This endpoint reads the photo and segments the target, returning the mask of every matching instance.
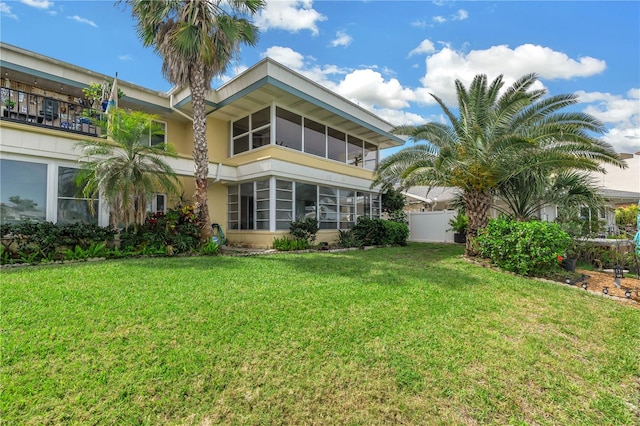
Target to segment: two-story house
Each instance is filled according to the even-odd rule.
[[[269,247],[276,236],[287,235],[291,221],[312,216],[319,221],[318,241],[335,241],[339,230],[350,228],[360,216],[380,217],[380,193],[371,187],[373,171],[379,160],[381,149],[401,145],[404,141],[388,132],[392,126],[375,115],[316,83],[270,59],[265,59],[210,93],[207,98],[207,138],[209,153],[209,206],[211,219],[222,227],[229,243],[257,247]],[[0,42],[0,99],[0,219],[2,223],[26,219],[57,222],[87,221],[107,225],[109,212],[101,201],[78,198],[73,181],[81,153],[74,146],[78,140],[101,137],[102,131],[85,118],[88,110],[100,107],[87,100],[82,90],[91,84],[114,78]],[[192,200],[194,188],[192,152],[193,138],[189,89],[177,87],[165,94],[119,80],[118,85],[126,95],[119,100],[119,106],[157,114],[166,134],[161,137],[149,137],[148,144],[168,142],[176,148],[180,158],[169,161],[183,183],[185,200]],[[149,210],[163,211],[177,203],[164,194],[154,194]],[[89,214],[88,203],[97,205],[98,215]]]

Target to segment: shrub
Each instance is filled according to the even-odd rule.
[[[306,240],[302,239],[290,239],[284,236],[280,238],[276,237],[273,242],[273,247],[277,250],[281,251],[285,251],[302,250],[310,248],[310,244]]]
[[[409,234],[409,230],[407,224],[380,219],[374,219],[366,217],[360,217],[354,226],[351,231],[352,237],[357,239],[361,245],[391,245],[395,244],[400,245],[406,245],[406,240]]]
[[[388,221],[383,221],[386,231],[386,237],[388,241],[388,244],[404,246],[407,245],[407,239],[409,235],[409,228],[405,223],[401,222],[396,222],[386,220]]]
[[[339,236],[338,245],[345,248],[357,247],[361,247],[362,243],[351,230],[339,230]]]
[[[526,222],[516,222],[510,219],[500,218],[490,220],[486,229],[480,233],[477,240],[480,255],[489,259],[500,268],[523,275],[533,275],[544,276],[546,272],[558,268],[558,257],[563,255],[571,243],[571,239],[567,233],[560,228],[558,224],[554,223],[536,221]]]
[[[148,214],[144,224],[137,228],[130,228],[122,231],[120,238],[123,249],[144,254],[168,254],[191,253],[198,250],[200,243],[200,234],[192,205],[169,210],[165,213],[160,212]]]
[[[316,235],[319,229],[317,219],[313,218],[305,218],[305,219],[293,222],[290,225],[290,233],[298,240],[303,240],[309,243],[313,243],[316,239]]]
[[[1,260],[2,264],[16,262],[34,263],[44,260],[50,261],[63,260],[68,256],[64,253],[68,250],[87,250],[91,247],[90,255],[101,243],[106,248],[99,253],[104,255],[107,245],[112,245],[116,230],[108,227],[101,227],[95,224],[55,224],[51,222],[34,222],[28,220],[15,224],[3,224],[0,228],[0,233],[2,237],[3,253]]]

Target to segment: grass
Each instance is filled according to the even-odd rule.
[[[526,279],[476,266],[460,258],[461,248],[453,245],[412,244],[407,247],[330,253],[284,254],[250,257],[214,257],[143,259],[22,268],[1,271],[2,388],[0,413],[4,424],[202,424],[528,424],[631,425],[640,422],[640,309],[558,284]]]

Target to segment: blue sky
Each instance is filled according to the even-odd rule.
[[[576,108],[591,113],[606,124],[608,132],[602,137],[620,152],[640,152],[640,1],[474,1],[301,1],[271,0],[255,21],[261,29],[259,44],[254,47],[243,47],[239,58],[221,79],[212,83],[213,88],[268,56],[372,111],[393,124],[418,124],[428,121],[443,121],[442,114],[428,93],[434,93],[455,107],[454,79],[461,79],[467,85],[477,73],[485,73],[492,79],[501,73],[509,83],[526,73],[538,72],[541,84],[552,94],[577,93],[582,101]],[[134,22],[128,10],[110,1],[0,0],[0,38],[5,42],[109,75],[159,91],[167,91],[172,87],[160,74],[161,61],[150,48],[143,48],[135,33]]]

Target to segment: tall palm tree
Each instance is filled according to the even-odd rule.
[[[577,97],[571,94],[547,96],[546,90],[530,89],[537,80],[537,74],[527,74],[503,90],[504,83],[502,75],[489,83],[486,75],[476,75],[468,90],[459,79],[455,82],[459,116],[455,115],[437,95],[431,95],[440,106],[450,123],[444,124],[432,122],[417,126],[403,125],[392,130],[395,134],[408,136],[410,140],[428,142],[411,146],[383,160],[376,169],[375,184],[409,186],[417,185],[458,187],[460,191],[469,221],[466,254],[475,255],[474,243],[479,230],[487,225],[494,191],[507,180],[532,167],[591,171],[601,169],[600,163],[604,162],[624,167],[625,163],[619,158],[611,146],[594,136],[604,132],[603,124],[590,115],[578,112],[564,112],[560,110],[577,103]]]
[[[102,123],[110,140],[99,139],[80,141],[75,146],[84,152],[80,161],[81,169],[77,176],[76,182],[86,198],[98,199],[99,194],[110,208],[110,225],[116,227],[120,224],[126,227],[144,224],[148,202],[153,192],[164,192],[168,194],[177,194],[180,183],[177,176],[165,160],[165,157],[177,158],[176,152],[166,144],[149,145],[149,138],[153,135],[161,135],[163,130],[155,122],[159,117],[138,111],[128,111],[121,109],[115,109],[110,113],[108,125]]]
[[[213,77],[224,73],[234,54],[238,52],[240,43],[255,45],[257,41],[258,29],[245,16],[253,16],[265,3],[261,0],[125,0],[132,8],[132,15],[136,18],[138,34],[145,46],[153,46],[163,60],[162,73],[172,84],[190,87],[193,113],[194,148],[193,148],[195,187],[195,212],[200,221],[202,240],[208,240],[213,234],[208,206],[207,181],[209,160],[206,136],[206,120],[205,97]]]

